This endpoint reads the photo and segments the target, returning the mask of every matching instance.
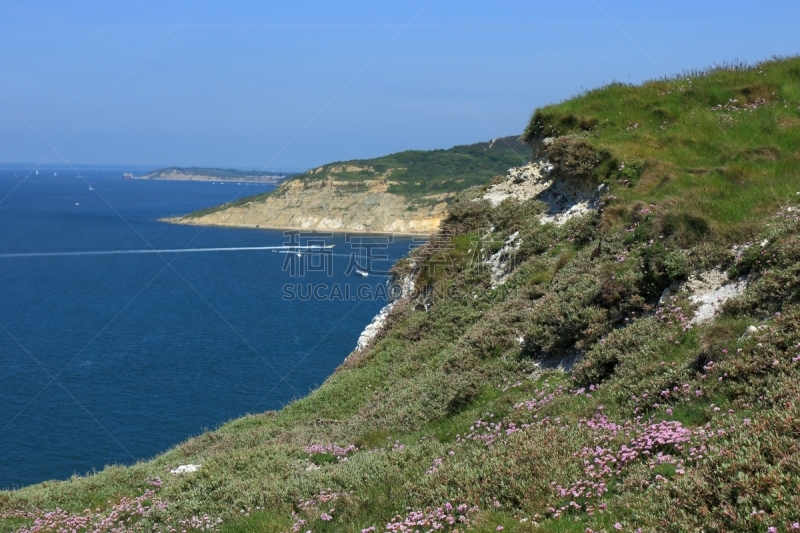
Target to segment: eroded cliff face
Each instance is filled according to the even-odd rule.
[[[167,220],[181,224],[271,228],[280,229],[314,229],[324,231],[348,231],[417,234],[426,234],[435,231],[445,215],[447,194],[425,197],[413,200],[388,192],[390,183],[388,176],[360,181],[348,180],[338,180],[329,174],[325,179],[299,178],[284,183],[267,198],[227,208],[198,217],[181,217]]]

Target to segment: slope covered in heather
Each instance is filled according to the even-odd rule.
[[[468,189],[452,202],[438,237],[396,266],[397,279],[415,281],[416,290],[396,303],[383,330],[365,350],[353,353],[319,390],[277,412],[248,416],[192,440],[148,462],[63,482],[51,482],[0,495],[0,531],[22,531],[38,518],[47,527],[131,516],[123,530],[218,529],[225,531],[637,531],[788,531],[800,520],[800,155],[800,59],[790,57],[753,66],[730,66],[634,86],[615,84],[536,111],[524,135],[537,153],[533,163],[489,185]],[[553,213],[573,191],[588,191],[585,209],[551,223]],[[194,473],[172,474],[170,470],[189,463],[202,465]],[[510,194],[499,203],[488,188],[498,186]],[[710,304],[709,320],[699,320],[695,311]],[[58,507],[64,512],[44,518],[44,512]],[[537,191],[535,196],[513,194],[521,189]]]

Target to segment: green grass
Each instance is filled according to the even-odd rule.
[[[461,191],[473,186],[483,184],[512,167],[524,164],[530,157],[530,150],[516,136],[498,138],[492,142],[485,142],[429,151],[411,150],[371,159],[337,162],[325,165],[301,176],[305,179],[321,179],[329,176],[341,180],[360,181],[389,173],[387,179],[392,182],[389,192],[412,198]],[[332,172],[332,168],[341,166],[368,167],[372,170]]]
[[[156,475],[164,481],[157,493],[170,507],[141,521],[142,528],[182,527],[179,521],[206,513],[223,519],[222,532],[289,531],[297,519],[306,519],[299,531],[359,531],[374,525],[379,532],[394,516],[451,502],[477,506],[471,531],[613,531],[617,522],[627,531],[766,531],[772,524],[781,531],[800,518],[800,462],[797,443],[800,396],[800,270],[800,220],[793,214],[800,206],[800,174],[796,92],[800,78],[800,60],[793,58],[747,68],[719,69],[636,86],[612,85],[538,111],[528,133],[577,135],[598,154],[590,177],[610,184],[610,196],[603,211],[556,226],[538,224],[539,203],[507,202],[496,207],[475,201],[487,185],[467,190],[454,200],[445,228],[454,232],[448,269],[419,268],[417,284],[456,288],[458,297],[435,298],[420,312],[421,299],[402,302],[393,310],[391,325],[368,351],[352,355],[318,390],[278,411],[247,416],[187,441],[153,460],[72,479],[0,493],[0,513],[15,509],[108,509],[122,497],[139,495]],[[633,445],[628,432],[663,421],[709,437],[679,449],[663,445],[670,462],[655,462],[643,454],[606,477],[610,491],[598,498],[561,496],[553,486],[566,487],[587,476],[581,450]],[[692,313],[688,292],[679,292],[668,313],[656,313],[655,304],[664,288],[684,280],[691,271],[714,267],[751,276],[744,296],[728,302],[715,322],[690,326],[679,316]],[[482,259],[499,249],[497,244],[518,230],[522,242],[515,271],[502,286],[494,288]],[[772,103],[747,112],[732,112],[733,122],[708,109],[731,98],[754,99],[763,96]],[[360,446],[342,462],[330,454],[307,454],[303,449],[311,443]],[[402,269],[437,265],[435,247],[421,247]],[[567,164],[585,168],[571,153],[589,153],[583,145],[561,141]],[[304,507],[298,502],[317,497],[323,490],[340,495],[329,504]],[[169,467],[201,462],[200,472],[180,477],[168,474]],[[624,429],[612,435],[590,428],[587,419],[617,424]],[[581,354],[571,371],[552,367],[552,360]],[[20,530],[19,518],[0,519],[0,532]],[[757,244],[737,257],[729,247],[749,240]],[[481,428],[478,419],[502,424],[500,430]],[[498,433],[492,443],[466,435]],[[439,159],[457,169],[455,152]],[[702,458],[692,459],[690,449],[703,445]],[[437,188],[419,190],[412,186],[407,194],[427,194]],[[602,254],[592,259],[595,243],[602,240]],[[396,154],[392,164],[411,165]],[[332,508],[333,520],[321,519]]]
[[[625,180],[617,170],[622,162],[642,165],[643,171],[630,187],[617,187],[614,193],[621,201],[609,210],[606,220],[612,227],[631,221],[627,211],[637,201],[656,204],[661,209],[668,209],[674,222],[665,230],[685,235],[686,240],[697,239],[691,234],[708,230],[720,237],[736,239],[748,234],[759,219],[797,192],[800,134],[800,58],[772,60],[755,66],[731,65],[646,83],[641,86],[615,84],[591,91],[567,101],[536,110],[523,136],[530,141],[538,135],[579,135],[598,150],[608,153],[608,163],[599,179],[615,183]]]
[[[184,216],[187,218],[197,218],[227,209],[233,207],[245,205],[249,203],[262,201],[269,197],[274,191],[267,192],[242,198],[222,204],[198,210]]]

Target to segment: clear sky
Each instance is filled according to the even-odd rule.
[[[62,163],[51,147],[71,163],[206,166],[305,169],[330,161],[376,156],[401,150],[441,148],[520,133],[534,108],[614,80],[636,82],[731,60],[749,61],[800,53],[800,2],[793,0],[768,2],[676,0],[477,1],[473,0],[298,0],[294,1],[148,0],[4,0],[0,4],[0,162]]]

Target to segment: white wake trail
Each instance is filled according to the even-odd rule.
[[[318,247],[266,246],[262,247],[226,247],[204,248],[160,249],[109,250],[91,251],[45,252],[6,253],[0,254],[0,258],[57,257],[86,256],[113,255],[140,254],[196,253],[211,252],[250,251],[279,251],[287,253],[313,253],[331,255],[344,255],[342,254],[332,254],[325,249]]]

